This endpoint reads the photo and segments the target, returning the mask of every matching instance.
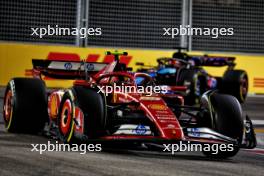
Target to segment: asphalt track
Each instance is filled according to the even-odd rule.
[[[214,175],[224,176],[225,175],[258,175],[263,176],[264,160],[263,139],[263,125],[261,125],[264,119],[263,115],[264,111],[264,97],[249,97],[247,102],[243,107],[244,111],[257,123],[256,128],[258,139],[260,143],[258,147],[254,151],[241,150],[237,156],[227,160],[218,160],[208,159],[198,152],[180,152],[173,155],[167,153],[132,150],[115,150],[100,152],[89,152],[83,155],[76,152],[45,152],[41,155],[37,152],[31,152],[31,144],[44,143],[46,144],[49,139],[45,137],[19,134],[12,134],[5,132],[3,124],[0,122],[0,176],[11,176],[31,175],[38,176],[47,175],[58,176],[77,175],[94,176],[101,175],[106,176],[145,175],[154,176],[195,175],[199,176]],[[1,93],[0,95],[0,107],[2,107]]]

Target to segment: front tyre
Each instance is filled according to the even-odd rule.
[[[105,97],[97,92],[95,89],[79,86],[75,86],[70,90],[66,91],[63,96],[59,109],[58,118],[57,125],[58,123],[59,135],[60,139],[66,143],[71,143],[75,141],[82,142],[88,139],[94,139],[99,137],[105,135],[106,131],[105,132],[106,120],[106,106]],[[77,121],[77,116],[78,116],[76,112],[83,114],[78,118],[82,118]],[[78,132],[77,133],[76,128],[83,129]]]
[[[230,95],[220,94],[215,93],[210,96],[210,99],[211,105],[213,109],[213,117],[212,121],[213,121],[211,128],[217,132],[224,135],[237,140],[239,146],[240,144],[241,144],[243,135],[243,122],[241,106],[236,98]],[[216,154],[212,154],[214,153],[210,151],[203,152],[206,156],[214,158],[226,158],[235,156],[239,150],[238,146],[233,146],[233,151],[220,151]]]
[[[106,129],[105,131],[107,121],[106,102],[105,96],[102,94],[97,93],[97,90],[80,86],[74,86],[73,89],[76,99],[75,104],[80,108],[84,115],[84,125],[83,123],[84,130],[84,134],[89,138],[97,138],[106,134]]]

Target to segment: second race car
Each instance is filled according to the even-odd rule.
[[[233,95],[242,103],[246,100],[247,95],[248,91],[248,76],[246,70],[240,70],[234,69],[235,65],[235,58],[233,57],[214,56],[204,55],[203,56],[189,55],[180,51],[173,54],[173,57],[163,58],[157,59],[158,65],[156,66],[147,66],[142,63],[137,63],[138,66],[143,66],[137,70],[140,72],[146,72],[156,79],[156,83],[160,85],[164,85],[185,86],[188,88],[185,97],[186,103],[191,105],[199,103],[199,100],[203,93],[209,90],[213,90],[218,89],[221,93]],[[222,77],[213,76],[206,71],[203,67],[219,67],[228,66]]]

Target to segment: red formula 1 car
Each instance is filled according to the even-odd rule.
[[[43,131],[51,135],[56,136],[64,142],[71,142],[76,140],[89,143],[94,140],[109,141],[127,141],[139,143],[160,145],[165,144],[172,144],[182,142],[205,144],[232,144],[235,150],[229,151],[221,151],[214,155],[211,151],[203,151],[207,156],[218,157],[231,157],[235,155],[241,147],[250,148],[254,148],[256,144],[253,127],[249,117],[246,121],[245,132],[241,109],[239,102],[233,97],[229,95],[218,94],[212,91],[206,92],[201,99],[201,107],[196,107],[184,106],[182,97],[176,94],[172,94],[137,92],[138,86],[147,87],[155,86],[151,77],[144,73],[133,73],[126,71],[125,65],[119,63],[119,53],[107,53],[115,55],[115,59],[111,64],[99,63],[76,62],[49,60],[33,60],[33,67],[32,72],[36,78],[14,78],[8,83],[5,94],[3,110],[5,124],[6,128],[9,132],[24,133],[33,133],[38,134]],[[43,76],[61,79],[75,79],[73,86],[67,89],[46,90],[45,84],[40,78]],[[131,86],[136,91],[132,92],[120,91],[113,91],[106,94],[107,89],[111,89],[118,85],[125,87]],[[184,89],[181,87],[165,87],[171,90]]]

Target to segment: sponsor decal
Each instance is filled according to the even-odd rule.
[[[149,126],[141,125],[127,124],[123,124],[125,125],[121,125],[118,130],[113,134],[116,135],[125,135],[123,134],[128,135],[151,135],[151,131]]]
[[[90,63],[88,63],[86,67],[88,71],[93,71],[95,67],[94,68],[94,64]]]
[[[140,100],[151,101],[158,101],[162,99],[159,97],[140,97]]]
[[[190,134],[193,136],[198,137],[200,136],[200,133],[198,132],[200,132],[198,128],[191,128]]]
[[[171,124],[168,124],[167,127],[171,129],[175,128],[175,125]]]
[[[175,117],[173,116],[159,116],[158,114],[157,118],[162,120],[175,120]],[[167,121],[163,121],[165,122]]]
[[[72,68],[72,64],[70,62],[66,62],[64,65],[64,68],[67,70],[71,70]]]
[[[159,110],[155,112],[162,116],[163,115],[168,115],[170,113],[167,111],[163,110]]]
[[[48,109],[49,115],[51,118],[52,119],[56,119],[58,114],[58,109],[60,102],[59,97],[56,97],[59,95],[53,94],[49,97]]]
[[[145,134],[147,131],[146,127],[143,125],[138,125],[135,130],[133,130],[136,134],[141,135]]]
[[[168,108],[164,105],[160,104],[152,104],[148,106],[150,107],[149,108],[153,110],[157,110],[162,111],[160,110],[165,110]]]

